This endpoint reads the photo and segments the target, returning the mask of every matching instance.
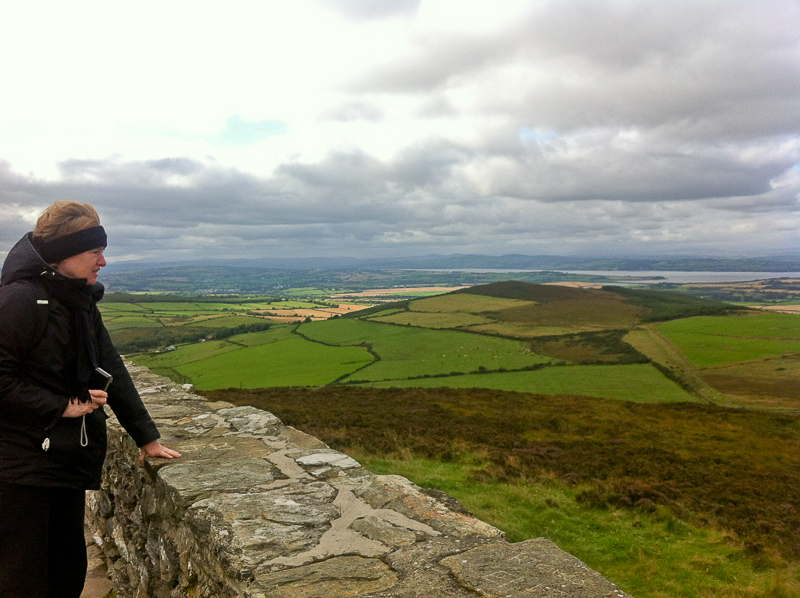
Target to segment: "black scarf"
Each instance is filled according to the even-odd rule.
[[[88,390],[90,379],[99,363],[99,354],[96,337],[94,316],[96,302],[103,296],[104,288],[102,284],[86,285],[77,279],[55,278],[42,277],[50,294],[72,313],[71,334],[74,349],[69,356],[69,367],[73,373],[69,378],[72,395],[84,402],[92,401]]]

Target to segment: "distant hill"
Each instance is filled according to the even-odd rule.
[[[794,256],[768,257],[716,258],[692,256],[660,257],[653,258],[645,257],[601,258],[554,256],[534,256],[515,254],[495,256],[464,254],[433,255],[403,258],[385,258],[363,261],[379,267],[390,268],[420,268],[433,269],[437,268],[460,269],[470,268],[536,270],[558,270],[667,271],[728,271],[767,272],[800,271],[800,257]]]
[[[299,271],[320,269],[324,270],[417,269],[494,269],[517,270],[660,271],[779,272],[800,271],[800,256],[793,255],[765,257],[705,257],[699,256],[651,257],[609,257],[605,258],[564,256],[508,254],[499,256],[475,254],[455,254],[447,255],[432,254],[421,256],[376,258],[333,257],[293,258],[267,257],[250,259],[190,260],[179,262],[111,262],[107,271],[122,271],[197,266],[206,268],[221,267],[254,268],[260,270],[274,269]]]
[[[724,315],[744,308],[721,302],[693,296],[683,293],[659,290],[655,291],[625,287],[607,286],[597,289],[576,288],[558,285],[535,284],[517,281],[505,281],[462,289],[454,292],[475,295],[531,301],[555,305],[546,311],[539,308],[535,310],[546,314],[548,325],[558,318],[558,312],[572,323],[585,319],[594,321],[612,309],[618,315],[627,310],[623,306],[637,306],[641,309],[636,315],[640,321],[660,321],[702,315]],[[610,307],[617,303],[617,309]]]
[[[464,289],[454,292],[510,299],[517,299],[547,303],[555,301],[574,300],[582,299],[594,296],[598,296],[602,293],[594,290],[555,285],[536,284],[517,281],[503,281]]]

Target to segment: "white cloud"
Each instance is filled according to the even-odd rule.
[[[96,203],[126,255],[248,254],[345,255],[439,252],[577,252],[796,251],[800,182],[800,5],[794,0],[706,0],[667,2],[656,0],[504,1],[486,4],[439,0],[253,0],[221,5],[146,0],[134,5],[83,0],[68,3],[35,0],[0,6],[0,219],[4,244],[30,228],[32,215],[56,198],[71,197]]]

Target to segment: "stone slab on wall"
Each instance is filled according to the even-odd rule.
[[[137,449],[112,416],[109,428],[109,450],[102,489],[88,494],[87,523],[106,560],[116,591],[121,598],[236,597],[259,598],[333,598],[357,596],[368,598],[474,597],[521,598],[552,597],[613,598],[628,596],[613,584],[544,538],[511,544],[498,529],[469,515],[455,500],[439,492],[423,490],[400,476],[375,476],[350,457],[333,450],[316,438],[284,425],[270,412],[221,402],[208,402],[185,387],[138,367],[128,367],[163,436],[162,443],[182,453],[180,460],[150,459],[140,466]]]

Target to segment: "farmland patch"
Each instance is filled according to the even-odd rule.
[[[673,379],[698,398],[723,404],[775,401],[785,406],[795,400],[790,388],[794,370],[787,366],[773,377],[756,365],[736,370],[708,369],[729,364],[797,355],[800,338],[796,316],[761,312],[743,317],[699,317],[654,325],[634,327],[638,317],[657,306],[661,313],[700,313],[709,306],[697,297],[689,301],[677,293],[597,290],[518,283],[501,283],[423,299],[408,300],[359,312],[363,306],[311,300],[270,301],[265,298],[211,302],[162,300],[144,302],[142,311],[135,310],[135,299],[124,295],[122,304],[110,302],[103,308],[114,339],[130,352],[176,344],[180,348],[153,368],[181,368],[250,348],[284,345],[288,348],[320,344],[335,348],[356,348],[362,356],[370,352],[371,358],[350,369],[339,367],[329,382],[430,385],[492,384],[500,388],[526,389],[529,374],[541,374],[550,392],[570,392],[570,386],[559,387],[561,373],[570,384],[580,384],[581,393],[640,399],[654,388],[637,376],[633,382],[640,392],[623,389],[613,378],[625,372],[631,375],[640,370],[571,370],[572,366],[604,365],[610,367],[647,361],[640,351],[659,365],[656,374],[665,386],[654,389],[668,400],[689,400],[684,389],[676,399]],[[180,344],[215,337],[230,340],[216,351],[207,346],[196,355]],[[278,377],[291,385],[316,384],[320,376],[306,377],[307,368],[298,366],[292,374]],[[270,319],[291,323],[292,327],[275,325],[267,332],[255,332],[269,325],[265,316],[257,317],[254,312],[270,313]],[[275,381],[252,375],[249,384],[271,384]],[[600,380],[595,387],[586,382],[587,371]],[[556,362],[564,364],[563,368],[533,371]],[[210,361],[204,367],[211,368],[228,362]],[[636,349],[623,341],[623,331],[633,329],[626,337]],[[280,350],[269,358],[280,359]],[[310,318],[312,323],[296,325]],[[303,338],[292,335],[294,328]]]
[[[105,321],[107,328],[111,332],[127,328],[160,328],[164,326],[162,323],[154,319],[149,319],[142,317],[121,317],[106,321]]]
[[[249,347],[277,342],[291,338],[293,329],[293,326],[277,326],[269,331],[243,334],[231,336],[227,341]]]
[[[639,352],[632,346],[623,340],[626,330],[608,330],[610,331],[590,332],[558,336],[540,337],[530,342],[531,349],[536,353],[575,363],[589,362],[602,363],[639,363],[648,361],[647,357]]]
[[[667,334],[676,333],[687,333],[758,339],[791,339],[800,340],[800,319],[796,315],[776,313],[756,313],[725,317],[695,317],[658,324],[658,328]]]
[[[145,366],[155,371],[164,368],[174,368],[178,366],[208,359],[228,352],[240,350],[241,346],[226,340],[220,341],[210,341],[182,346],[173,351],[157,354],[140,355],[132,358],[133,363]]]
[[[534,338],[542,336],[564,335],[591,330],[575,326],[567,327],[545,326],[532,326],[526,323],[521,323],[510,321],[504,321],[473,326],[472,330],[483,333],[516,338]]]
[[[454,328],[465,327],[479,325],[493,322],[492,319],[481,316],[463,312],[449,313],[408,311],[401,311],[401,312],[386,316],[368,318],[372,321],[435,329]]]
[[[138,339],[149,337],[154,331],[159,331],[153,327],[139,326],[127,327],[123,326],[113,329],[113,335],[114,341],[117,345],[129,343]],[[112,331],[112,326],[106,325],[110,332]],[[159,330],[163,328],[161,325],[157,325]]]
[[[490,370],[507,369],[520,369],[550,362],[549,358],[532,353],[522,341],[490,337],[454,331],[433,330],[389,325],[355,320],[335,320],[299,326],[298,331],[310,339],[337,345],[349,345],[368,344],[380,359],[353,376],[359,380],[375,381],[389,379],[401,379],[418,376],[445,374],[453,372],[465,373],[483,368]]]
[[[119,302],[105,303],[101,302],[98,307],[102,313],[111,312],[150,312],[151,310],[139,304]]]
[[[743,363],[730,364],[707,368],[702,371],[702,377],[713,387],[723,393],[734,405],[763,409],[800,410],[800,354],[791,356],[754,360]]]
[[[491,314],[501,321],[510,321],[518,324],[523,323],[531,327],[563,327],[575,331],[629,328],[635,324],[643,308],[625,303],[617,296],[606,294],[611,296],[585,298],[508,308]]]
[[[731,317],[697,317],[657,324],[657,328],[675,344],[695,366],[706,367],[800,352],[800,317],[786,314],[756,314],[747,316]]]
[[[530,306],[532,302],[523,300],[502,298],[479,295],[473,295],[466,293],[452,293],[444,295],[412,301],[409,306],[412,311],[427,312],[466,312],[476,314],[488,311],[496,311],[518,307]]]
[[[151,311],[168,313],[173,312],[211,313],[225,309],[241,309],[237,304],[216,303],[207,303],[203,302],[199,303],[189,302],[154,302],[145,304]]]
[[[333,347],[307,341],[299,337],[293,337],[282,341],[245,348],[231,353],[219,354],[201,361],[175,366],[176,371],[192,380],[198,389],[279,387],[284,386],[315,386],[327,384],[371,362],[373,357],[362,347]]]
[[[462,286],[421,286],[412,288],[406,287],[376,288],[359,291],[333,294],[333,298],[358,298],[362,299],[379,298],[384,298],[388,296],[397,296],[410,295],[414,296],[427,295],[438,295],[460,289],[467,288]]]
[[[478,374],[450,376],[445,379],[429,378],[376,382],[371,385],[378,388],[405,387],[436,388],[445,386],[449,388],[484,388],[542,394],[560,394],[581,395],[650,403],[667,402],[697,402],[696,398],[662,375],[654,366],[647,364],[632,365],[548,367],[534,371]]]
[[[210,318],[197,318],[187,325],[194,326],[199,326],[216,328],[219,327],[228,327],[233,328],[242,325],[252,324],[256,321],[253,317],[232,315],[227,316],[218,316]]]

